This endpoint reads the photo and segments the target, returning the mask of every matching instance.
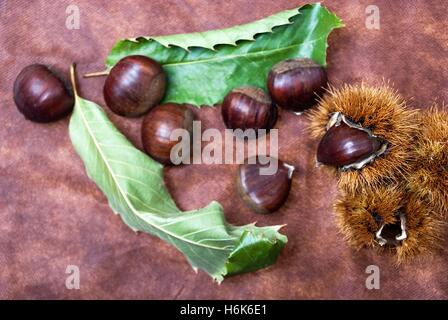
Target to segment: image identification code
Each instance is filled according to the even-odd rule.
[[[188,305],[180,307],[180,315],[207,315],[210,319],[214,314],[237,315],[266,315],[266,305],[258,304],[244,304],[226,305],[217,307],[213,306],[201,306],[186,304]]]

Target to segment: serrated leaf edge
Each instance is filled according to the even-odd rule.
[[[237,25],[227,28],[209,30],[201,32],[196,32],[184,34],[179,34],[160,36],[141,36],[133,38],[126,38],[119,41],[129,41],[138,43],[142,40],[149,41],[155,41],[167,48],[173,47],[173,46],[181,48],[187,51],[192,47],[198,47],[216,51],[215,47],[219,45],[225,45],[238,46],[237,41],[256,41],[255,37],[257,34],[272,33],[274,28],[283,25],[292,24],[291,18],[301,14],[299,10],[304,6],[294,9],[282,11],[261,19],[251,22],[245,24]],[[233,41],[220,41],[210,46],[206,46],[195,44],[194,43],[187,46],[183,46],[176,43],[175,40],[169,40],[172,38],[184,35],[188,35],[201,36],[206,33],[213,31],[220,31],[224,32],[230,29],[238,27],[246,28],[250,25],[261,22],[264,20],[270,20],[274,17],[281,14],[283,15],[289,12],[292,14],[281,19],[282,21],[278,21],[261,29],[255,33],[244,37],[244,36]]]

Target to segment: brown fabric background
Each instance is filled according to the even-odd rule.
[[[87,177],[80,160],[72,148],[67,131],[68,119],[45,125],[25,121],[15,108],[12,98],[13,80],[23,66],[33,63],[45,63],[65,71],[74,60],[79,63],[79,72],[102,70],[105,57],[117,38],[198,31],[248,22],[301,5],[304,1],[278,0],[220,0],[86,1],[0,0],[0,59],[1,63],[0,108],[0,298],[48,298],[241,299],[353,298],[366,299],[421,298],[448,298],[447,255],[443,254],[395,268],[390,256],[379,256],[369,251],[353,252],[340,237],[335,226],[331,204],[336,192],[334,179],[324,171],[314,168],[315,143],[304,132],[306,120],[283,111],[277,126],[280,130],[280,158],[298,167],[288,202],[282,210],[268,217],[255,215],[242,204],[234,189],[235,166],[186,166],[166,169],[166,183],[179,206],[186,210],[201,207],[215,199],[223,203],[228,221],[241,224],[258,220],[260,225],[288,223],[283,232],[289,236],[289,242],[275,266],[258,272],[229,278],[219,286],[202,272],[195,274],[181,254],[155,237],[134,233],[109,209],[105,197]],[[388,78],[414,107],[425,108],[435,102],[448,101],[447,18],[448,12],[445,1],[364,1],[327,1],[323,3],[344,20],[346,27],[331,34],[328,56],[330,81],[336,85],[359,82],[376,83]],[[102,88],[104,78],[80,80],[80,91],[84,97],[103,105]],[[111,115],[113,122],[140,148],[139,130],[141,119],[130,120]],[[369,291],[365,287],[365,268],[372,263],[381,268],[381,289]],[[79,265],[81,272],[81,290],[65,289],[65,269],[68,264]],[[380,7],[381,30],[368,30],[365,26],[365,9],[370,3]],[[70,4],[79,5],[81,15],[81,30],[65,29],[66,8]],[[205,127],[223,128],[218,109],[208,108],[197,112]]]

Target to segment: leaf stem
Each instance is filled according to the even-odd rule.
[[[108,70],[104,70],[104,71],[88,73],[83,75],[84,78],[89,78],[93,77],[106,76],[108,75],[110,71]]]
[[[79,96],[78,95],[77,87],[76,76],[76,72],[75,67],[76,69],[76,65],[77,64],[73,63],[70,68],[70,76],[71,82],[73,89],[75,97]]]

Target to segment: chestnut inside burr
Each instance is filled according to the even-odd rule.
[[[396,246],[400,244],[400,243],[407,238],[406,225],[406,217],[405,213],[401,212],[398,216],[396,223],[392,224],[385,224],[383,223],[375,234],[375,238],[379,245],[382,246],[388,245],[391,246]]]
[[[343,171],[351,169],[360,169],[369,163],[373,161],[387,150],[388,146],[388,142],[372,133],[369,129],[364,128],[360,125],[348,120],[342,113],[338,112],[332,115],[327,125],[327,131],[320,141],[317,151],[317,158],[318,164],[323,164],[337,167]]]

